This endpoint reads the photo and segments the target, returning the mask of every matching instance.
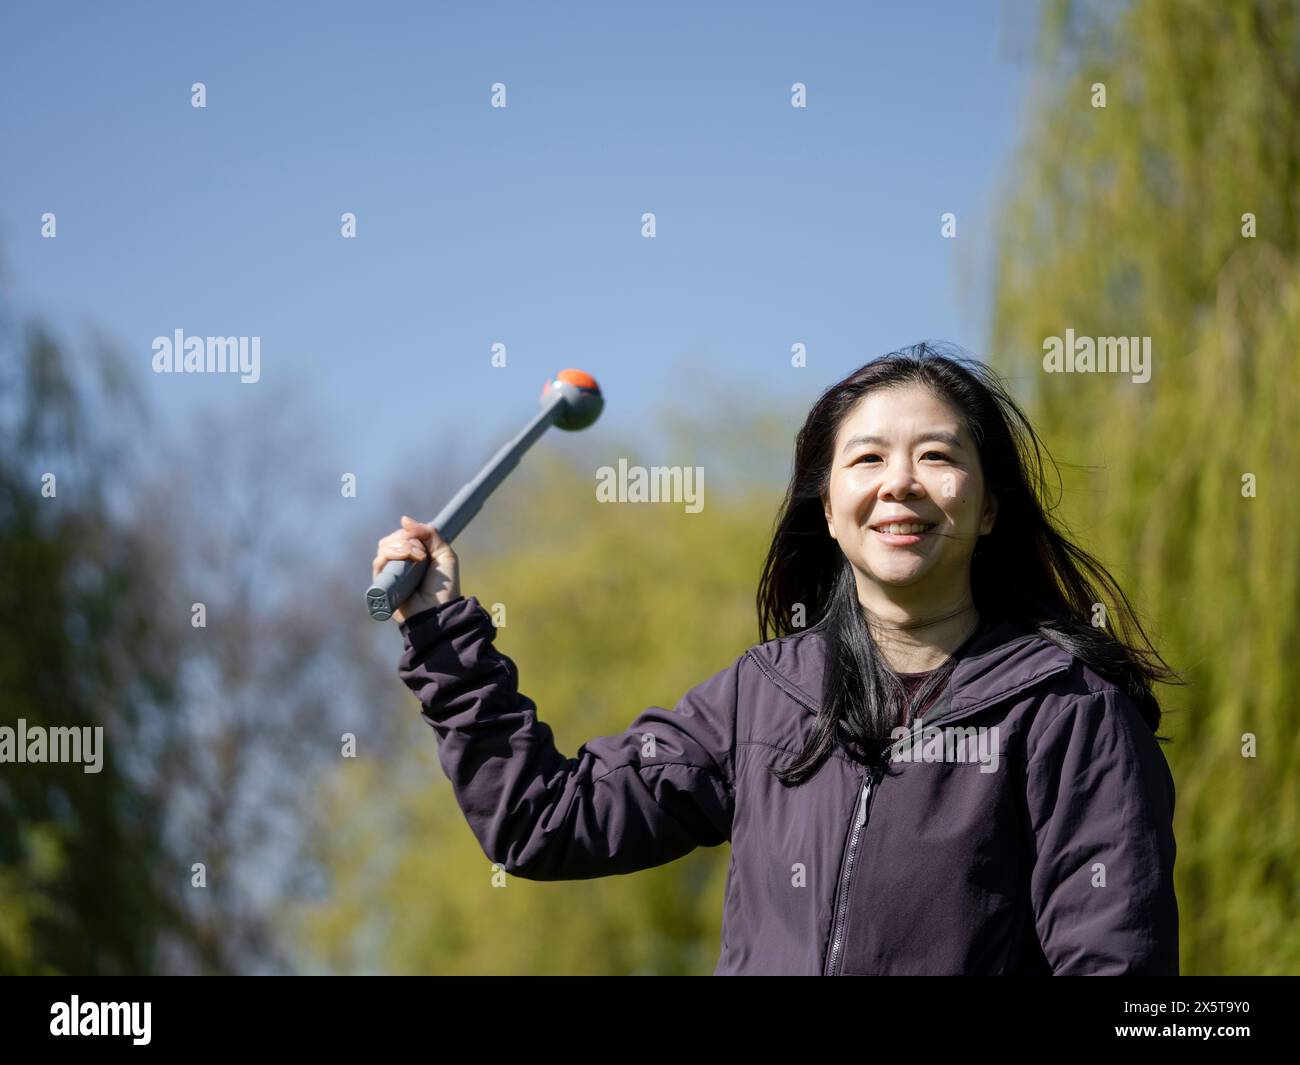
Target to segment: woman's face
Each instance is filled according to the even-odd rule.
[[[993,530],[997,501],[986,493],[976,447],[958,411],[925,386],[909,385],[878,389],[864,396],[840,425],[832,460],[829,495],[823,499],[829,531],[854,567],[860,596],[865,603],[882,598],[916,607],[942,607],[969,594],[970,561],[978,537]],[[891,522],[903,527],[889,533]]]

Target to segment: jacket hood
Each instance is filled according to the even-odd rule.
[[[996,621],[958,653],[958,660],[945,690],[926,717],[927,723],[954,714],[996,703],[1070,667],[1075,658],[1018,621]],[[814,714],[819,710],[826,652],[825,628],[817,625],[807,631],[762,643],[748,651],[763,671]]]

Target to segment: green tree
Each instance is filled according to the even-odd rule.
[[[0,765],[0,973],[142,973],[153,970],[158,933],[182,928],[178,916],[157,885],[160,805],[127,771],[126,762],[142,756],[147,723],[162,721],[173,696],[166,671],[152,653],[151,582],[140,566],[139,539],[114,513],[102,487],[113,482],[119,452],[112,434],[104,432],[103,405],[139,415],[132,393],[123,386],[119,363],[107,349],[96,348],[75,361],[43,327],[6,321],[0,336],[0,539],[0,607],[4,636],[0,644],[0,726],[103,728],[101,770],[88,773],[82,763],[7,763]]]
[[[1002,215],[991,361],[1029,392],[1036,420],[1067,471],[1062,515],[1115,569],[1153,621],[1159,644],[1191,683],[1162,693],[1178,795],[1176,818],[1183,972],[1194,973],[1300,973],[1300,707],[1294,694],[1300,685],[1300,500],[1292,480],[1300,464],[1300,359],[1300,10],[1293,1],[1141,0],[1118,7],[1060,1],[1045,10],[1030,127]],[[1068,329],[1083,337],[1152,337],[1151,380],[1143,385],[1122,374],[1043,373],[1043,341]],[[1242,757],[1247,733],[1256,737],[1256,757]]]

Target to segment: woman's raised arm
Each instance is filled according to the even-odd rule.
[[[423,717],[437,733],[439,758],[459,804],[487,857],[515,876],[537,880],[583,879],[631,872],[676,860],[698,846],[715,846],[729,839],[734,808],[734,759],[739,671],[745,656],[687,692],[673,711],[655,706],[641,712],[624,732],[589,740],[569,759],[556,749],[550,727],[539,719],[534,701],[519,692],[515,663],[493,646],[495,631],[490,616],[475,597],[461,597],[411,616],[400,626],[406,644],[398,672],[421,703]]]

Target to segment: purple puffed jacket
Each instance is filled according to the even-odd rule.
[[[1178,914],[1174,888],[1173,781],[1163,753],[1131,699],[1066,652],[1014,622],[998,622],[966,645],[944,690],[923,718],[872,767],[836,751],[805,784],[787,789],[769,771],[794,762],[814,728],[826,645],[819,627],[757,645],[683,696],[675,709],[647,708],[621,733],[589,740],[570,759],[559,752],[532,699],[519,692],[516,665],[492,645],[496,628],[478,599],[461,597],[406,619],[400,673],[436,734],[439,759],[467,821],[488,858],[513,875],[534,880],[580,879],[633,872],[672,861],[700,846],[731,845],[717,974],[1178,974]]]

